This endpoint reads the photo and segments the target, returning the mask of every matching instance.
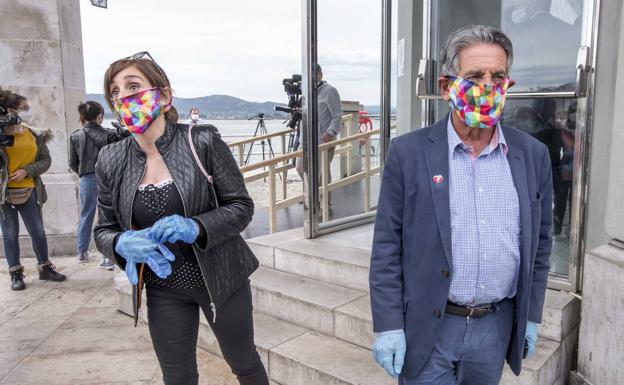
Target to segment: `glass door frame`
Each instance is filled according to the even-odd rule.
[[[318,215],[321,209],[319,195],[319,172],[318,168],[319,152],[317,146],[309,146],[308,143],[318,143],[318,94],[315,86],[316,72],[318,61],[318,0],[302,0],[303,41],[302,64],[302,115],[301,128],[304,140],[302,141],[304,165],[303,169],[304,189],[304,238],[315,238],[320,235],[327,234],[369,223],[375,220],[376,210],[333,220],[326,223],[321,223]],[[389,145],[390,135],[391,101],[391,28],[392,0],[381,0],[382,14],[381,49],[381,87],[380,110],[381,119],[380,132],[380,173],[383,172],[383,166]]]
[[[592,118],[592,109],[594,94],[593,88],[595,73],[598,21],[600,0],[585,0],[583,4],[581,40],[576,64],[577,74],[575,91],[543,92],[509,92],[508,99],[529,99],[556,98],[575,99],[577,102],[575,142],[579,147],[574,159],[570,230],[570,247],[567,277],[550,273],[547,287],[572,292],[578,292],[582,286],[582,267],[585,244],[586,229],[585,224],[587,200],[588,176],[591,144]],[[432,124],[435,118],[434,101],[442,98],[433,91],[435,87],[432,68],[434,55],[431,44],[433,32],[433,15],[432,0],[421,0],[423,8],[423,50],[416,81],[416,96],[422,102],[422,127]]]

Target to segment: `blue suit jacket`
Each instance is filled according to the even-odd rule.
[[[408,378],[416,377],[427,361],[438,338],[442,324],[452,275],[451,227],[448,177],[449,171],[447,128],[447,117],[436,124],[395,138],[391,143],[384,170],[375,226],[369,280],[374,329],[375,333],[404,328],[407,341],[407,351],[402,374]],[[553,192],[550,157],[545,145],[521,131],[502,127],[508,147],[507,156],[519,199],[521,227],[520,251],[521,257],[515,305],[515,313],[511,344],[508,350],[507,361],[515,374],[520,374],[527,320],[541,322],[543,303],[548,276],[551,245],[552,199]],[[440,174],[445,179],[440,183],[434,183],[432,178]]]

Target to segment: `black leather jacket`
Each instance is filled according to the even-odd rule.
[[[98,154],[103,147],[109,144],[120,140],[130,135],[130,133],[126,131],[122,133],[109,129],[103,127],[92,121],[88,121],[84,127],[73,132],[70,137],[70,148],[69,165],[72,170],[80,176],[95,172],[95,164],[98,158]]]
[[[161,155],[182,198],[186,216],[199,220],[205,231],[205,244],[194,243],[193,248],[198,260],[213,306],[217,308],[233,293],[247,282],[248,278],[258,267],[258,260],[240,235],[251,220],[254,209],[253,200],[249,197],[243,177],[227,145],[223,142],[214,126],[194,126],[193,131],[193,140],[199,156],[208,173],[213,177],[219,207],[215,207],[214,199],[206,179],[194,161],[187,138],[188,125],[167,123],[165,132],[156,142],[156,146]],[[95,240],[98,250],[115,262],[123,269],[126,261],[114,252],[116,238],[124,231],[132,228],[132,205],[135,193],[144,173],[146,161],[145,154],[131,137],[104,147],[100,153],[96,166],[96,175],[98,183],[98,223],[94,230]],[[135,298],[139,290],[134,288]]]

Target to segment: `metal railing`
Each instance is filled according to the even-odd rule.
[[[261,135],[242,140],[240,140],[228,143],[228,145],[233,153],[236,153],[237,160],[240,167],[244,166],[245,161],[244,157],[246,144],[252,146],[256,142],[260,142],[266,140],[270,140],[277,137],[281,137],[282,149],[282,154],[286,154],[287,148],[287,142],[286,137],[293,133],[293,129],[289,129],[263,135]]]

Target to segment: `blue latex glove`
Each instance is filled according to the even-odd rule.
[[[534,353],[536,345],[537,339],[537,326],[536,322],[528,321],[526,331],[525,338],[527,342],[528,348],[527,358],[531,357]]]
[[[146,235],[155,242],[166,243],[174,243],[180,240],[189,244],[194,243],[199,234],[199,226],[193,219],[187,218],[175,214],[163,218],[157,221],[150,229]]]
[[[404,330],[397,330],[378,334],[373,345],[373,353],[375,361],[386,370],[389,375],[397,379],[400,373],[401,373],[406,352],[406,340]]]
[[[127,261],[125,269],[125,272],[131,284],[136,285],[138,282],[138,277],[136,263],[147,263],[154,273],[160,277],[165,278],[170,275],[172,270],[170,261],[175,261],[175,255],[161,243],[155,242],[147,237],[147,229],[138,231],[130,230],[125,232],[119,237],[115,246],[115,251]]]

